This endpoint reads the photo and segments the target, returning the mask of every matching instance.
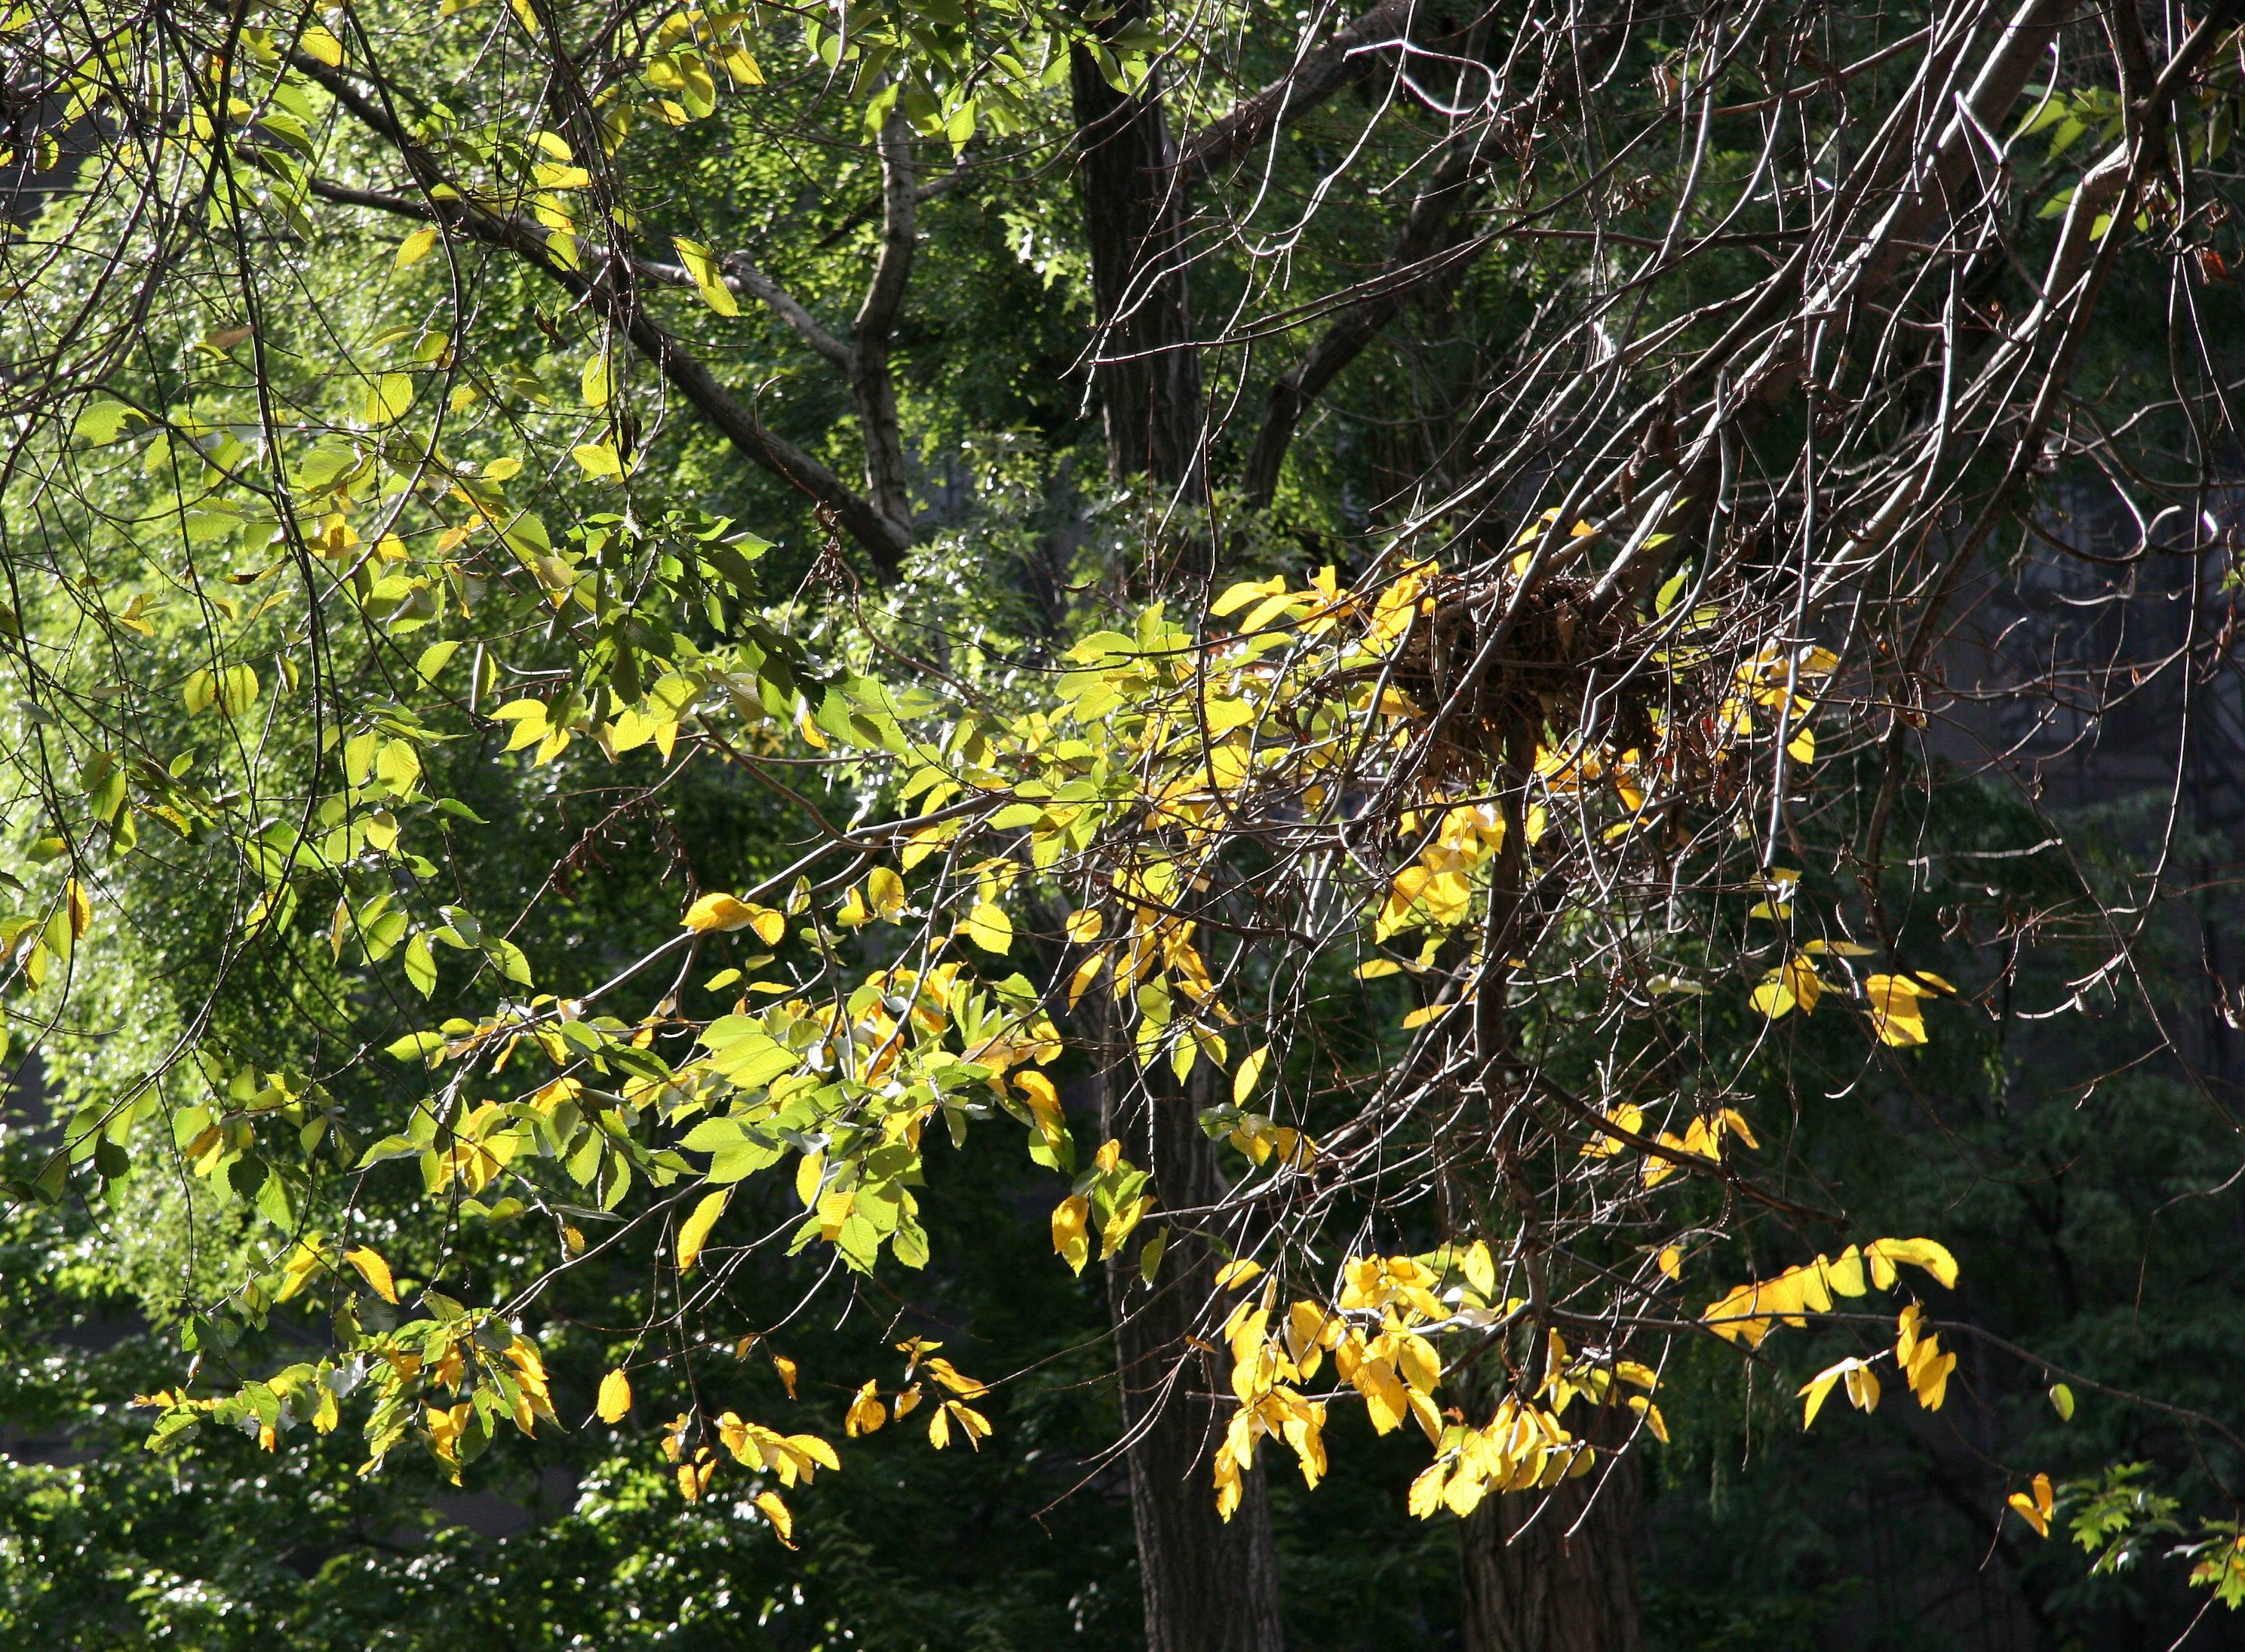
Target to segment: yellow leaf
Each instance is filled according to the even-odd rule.
[[[1247,1283],[1265,1271],[1261,1263],[1249,1259],[1238,1259],[1226,1263],[1217,1271],[1214,1282],[1217,1289],[1226,1289]]]
[[[674,245],[685,268],[704,302],[716,314],[729,317],[739,315],[737,300],[723,281],[720,265],[709,248],[682,238],[674,237]]]
[[[711,893],[699,897],[688,908],[682,920],[682,926],[696,932],[727,931],[746,927],[752,920],[754,909],[729,894]]]
[[[1072,913],[1067,922],[1066,935],[1070,943],[1089,944],[1096,940],[1103,931],[1104,914],[1096,909],[1083,909]]]
[[[2031,1495],[2026,1493],[2014,1493],[2007,1500],[2008,1506],[2018,1513],[2045,1539],[2048,1538],[2052,1514],[2054,1511],[2054,1493],[2047,1473],[2038,1473],[2034,1479]]]
[[[306,28],[299,37],[299,44],[306,54],[330,68],[340,67],[343,60],[343,50],[341,41],[326,28],[315,24]]]
[[[731,931],[749,926],[767,945],[777,944],[785,931],[785,917],[776,910],[740,901],[729,894],[714,893],[702,896],[689,907],[682,920],[682,926],[699,933]]]
[[[1215,617],[1224,617],[1251,603],[1282,593],[1285,588],[1285,579],[1281,574],[1264,582],[1243,581],[1230,586],[1211,606],[1210,612]]]
[[[1659,1252],[1657,1261],[1661,1272],[1672,1281],[1680,1280],[1681,1271],[1681,1253],[1678,1247],[1670,1244]]]
[[[2076,1408],[2075,1398],[2068,1385],[2060,1383],[2052,1385],[2049,1391],[2049,1396],[2062,1421],[2071,1422]]]
[[[1086,958],[1071,976],[1068,991],[1068,1005],[1072,1011],[1107,964],[1107,954],[1102,951]]]
[[[1407,1500],[1407,1512],[1415,1518],[1430,1519],[1443,1506],[1443,1495],[1448,1473],[1447,1464],[1438,1460],[1415,1478],[1409,1489]]]
[[[1244,1058],[1235,1076],[1233,1087],[1233,1100],[1235,1105],[1244,1105],[1252,1094],[1270,1054],[1270,1046],[1265,1045]]]
[[[792,1539],[792,1517],[785,1504],[777,1493],[767,1490],[756,1497],[756,1504],[770,1522],[777,1536],[783,1544],[791,1549],[797,1547]]]
[[[1440,1382],[1442,1369],[1441,1360],[1432,1344],[1416,1334],[1406,1333],[1401,1337],[1397,1359],[1399,1370],[1410,1386],[1422,1392],[1430,1392]]]
[[[1074,1272],[1080,1275],[1089,1259],[1088,1229],[1089,1201],[1084,1195],[1071,1195],[1055,1207],[1050,1218],[1054,1250],[1067,1261]]]
[[[1866,1254],[1873,1258],[1875,1269],[1880,1262],[1887,1264],[1882,1287],[1892,1282],[1892,1263],[1909,1263],[1930,1273],[1945,1288],[1953,1288],[1958,1276],[1958,1266],[1951,1252],[1936,1242],[1923,1237],[1909,1239],[1879,1238],[1865,1248]]]
[[[1010,920],[1003,910],[993,903],[986,901],[977,904],[969,914],[963,930],[967,938],[981,950],[1001,956],[1009,951],[1014,940],[1014,931]]]
[[[628,1412],[633,1402],[632,1390],[625,1372],[619,1368],[609,1371],[603,1378],[600,1386],[597,1402],[597,1414],[602,1421],[612,1424],[621,1421]]]
[[[1461,1269],[1468,1284],[1487,1301],[1494,1297],[1496,1288],[1496,1277],[1491,1253],[1486,1242],[1477,1239],[1468,1249],[1461,1259]]]
[[[1923,1408],[1930,1411],[1939,1410],[1944,1402],[1947,1381],[1957,1364],[1955,1353],[1939,1351],[1935,1339],[1928,1338],[1919,1357],[1909,1371],[1910,1385]]]
[[[845,1434],[851,1439],[875,1432],[886,1425],[889,1418],[887,1411],[878,1396],[877,1379],[869,1379],[857,1392],[845,1413],[844,1422]]]
[[[1855,1362],[1844,1361],[1820,1373],[1798,1391],[1806,1398],[1803,1421],[1804,1431],[1811,1427],[1829,1393]]]
[[[925,1360],[925,1367],[939,1382],[956,1394],[971,1398],[988,1393],[988,1385],[960,1371],[946,1359],[935,1357]],[[923,1344],[923,1346],[941,1346],[939,1343]]]
[[[906,903],[906,892],[902,878],[893,870],[885,867],[876,867],[868,875],[865,885],[866,893],[877,914],[884,919],[893,919],[904,908]]]
[[[580,445],[571,448],[572,457],[587,474],[596,477],[620,479],[623,472],[621,457],[613,447],[601,443]]]
[[[1794,994],[1779,981],[1764,982],[1753,989],[1750,998],[1753,1006],[1772,1020],[1782,1018],[1794,1007]]]
[[[988,1437],[992,1431],[991,1425],[985,1416],[957,1400],[949,1400],[938,1409],[938,1415],[947,1412],[957,1423],[971,1446],[978,1452],[980,1439]]]
[[[580,391],[582,398],[588,406],[597,408],[606,406],[614,396],[614,383],[610,357],[605,349],[587,362],[580,376]]]
[[[69,925],[73,941],[83,938],[90,927],[92,914],[90,903],[79,879],[71,877],[65,884],[65,902]]]
[[[1865,978],[1865,993],[1870,1007],[1874,1028],[1883,1043],[1895,1046],[1923,1045],[1928,1041],[1919,1000],[1928,991],[1919,979],[1908,975],[1875,974]]]
[[[715,1224],[723,1211],[732,1191],[729,1188],[708,1195],[698,1202],[680,1229],[677,1242],[677,1265],[682,1273],[693,1268]]]
[[[371,1248],[362,1247],[345,1253],[343,1259],[356,1269],[372,1290],[385,1301],[394,1304],[399,1301],[390,1268],[382,1256]]]
[[[396,255],[394,267],[398,270],[406,269],[428,255],[437,245],[438,232],[436,227],[431,225],[408,236],[400,243]]]
[[[824,1151],[816,1151],[804,1154],[799,1161],[796,1175],[795,1186],[799,1200],[807,1209],[817,1205],[823,1181],[824,1168]]]
[[[1825,1279],[1830,1290],[1838,1296],[1854,1297],[1866,1295],[1865,1265],[1861,1255],[1854,1246],[1850,1246],[1826,1268]]]
[[[1278,586],[1278,590],[1258,604],[1239,624],[1238,629],[1244,633],[1258,631],[1282,615],[1298,599],[1285,592],[1283,579],[1275,579],[1272,583]]]

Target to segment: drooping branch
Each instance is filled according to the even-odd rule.
[[[2001,128],[2038,64],[2044,62],[2066,10],[2060,0],[2022,0],[1987,50],[1970,83],[1960,85],[1962,55],[1975,37],[1964,7],[1937,32],[1954,43],[1947,52],[1930,51],[1916,88],[1835,196],[1854,207],[1884,201],[1884,208],[1844,255],[1820,276],[1805,248],[1768,281],[1717,345],[1700,354],[1668,385],[1665,405],[1676,408],[1720,377],[1741,383],[1745,391],[1719,394],[1638,530],[1598,580],[1596,599],[1640,589],[1658,565],[1645,554],[1653,541],[1682,525],[1669,520],[1669,507],[1687,499],[1695,515],[1713,508],[1710,480],[1727,443],[1767,421],[1808,376],[1812,336],[1837,324],[1828,353],[1844,355],[1848,328],[1871,317],[1875,301],[1889,289],[1942,222],[1957,222],[1984,198],[1972,186],[1978,167],[1994,168],[1989,135]],[[1905,108],[1953,104],[1953,113],[1923,132],[1899,122]],[[1658,415],[1648,403],[1646,422]]]
[[[856,491],[815,457],[766,428],[754,410],[721,383],[708,365],[644,312],[612,276],[634,266],[626,254],[611,254],[591,273],[558,261],[542,228],[474,203],[449,179],[440,165],[383,108],[343,72],[302,53],[294,53],[291,64],[321,84],[367,131],[387,145],[413,177],[421,196],[418,213],[471,240],[516,256],[600,316],[667,381],[729,446],[797,489],[831,514],[838,525],[865,550],[883,579],[897,579],[911,540],[909,530]],[[409,200],[323,184],[315,190],[328,199],[387,210]]]

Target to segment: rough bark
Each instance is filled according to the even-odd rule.
[[[1563,1483],[1549,1493],[1489,1496],[1460,1525],[1466,1652],[1643,1652],[1645,1642],[1636,1582],[1634,1541],[1641,1493],[1638,1459],[1632,1454],[1602,1461],[1599,1470]]]
[[[848,372],[859,418],[865,456],[865,493],[873,508],[908,534],[911,512],[890,357],[891,338],[910,275],[916,233],[916,199],[912,158],[912,128],[900,111],[892,110],[878,136],[885,206],[882,240],[874,273],[853,328]]]
[[[1177,1224],[1154,1289],[1140,1278],[1134,1245],[1108,1271],[1143,1595],[1147,1652],[1277,1652],[1283,1647],[1275,1552],[1263,1473],[1251,1474],[1231,1521],[1218,1519],[1212,1481],[1213,1452],[1222,1439],[1228,1383],[1216,1359],[1191,1342],[1197,1310],[1211,1297],[1214,1263],[1208,1243]],[[1206,425],[1182,240],[1184,192],[1156,75],[1130,97],[1109,85],[1091,53],[1076,47],[1071,61],[1078,172],[1098,323],[1092,368],[1112,478],[1144,475],[1162,487],[1190,490],[1204,477]],[[1150,1169],[1160,1208],[1177,1212],[1214,1203],[1224,1185],[1214,1147],[1197,1126],[1197,1104],[1143,1083],[1119,1054],[1101,1086],[1102,1128]],[[1143,0],[1127,0],[1106,26],[1118,28],[1143,15]]]
[[[1190,297],[1183,236],[1183,193],[1156,71],[1134,97],[1109,86],[1091,52],[1080,46],[1072,50],[1071,80],[1077,137],[1077,168],[1098,326],[1092,370],[1104,423],[1109,466],[1116,480],[1139,473],[1168,488],[1186,484],[1202,473],[1205,419],[1197,358],[1191,343]],[[1119,27],[1143,16],[1143,5],[1130,0],[1107,26]]]
[[[1223,1438],[1228,1408],[1211,1398],[1230,1391],[1220,1362],[1190,1343],[1196,1311],[1212,1294],[1214,1261],[1206,1242],[1175,1226],[1155,1286],[1147,1287],[1132,1244],[1109,1266],[1107,1283],[1129,1446],[1127,1455],[1145,1606],[1147,1652],[1275,1652],[1283,1646],[1275,1554],[1263,1469],[1250,1474],[1240,1506],[1228,1524],[1217,1517],[1212,1479],[1213,1452]],[[1198,1103],[1179,1095],[1153,1100],[1123,1072],[1103,1086],[1102,1126],[1132,1158],[1150,1166],[1162,1209],[1180,1209],[1212,1203],[1223,1189],[1212,1145],[1197,1126]]]

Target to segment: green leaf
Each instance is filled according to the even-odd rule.
[[[460,645],[457,640],[441,640],[430,645],[422,651],[416,662],[416,672],[424,683],[433,683]]]
[[[414,398],[414,386],[411,375],[404,373],[390,373],[383,375],[370,386],[362,421],[371,429],[396,422],[410,408]]]
[[[363,1169],[376,1164],[417,1154],[421,1151],[421,1145],[401,1134],[394,1134],[384,1138],[368,1148],[357,1161],[354,1168]]]
[[[1689,578],[1691,569],[1680,569],[1664,584],[1657,594],[1655,601],[1655,617],[1665,617],[1678,599]]]
[[[925,1269],[930,1256],[927,1235],[914,1219],[907,1215],[900,1218],[891,1239],[891,1249],[899,1263],[914,1269]]]
[[[623,474],[622,462],[614,449],[606,444],[586,444],[573,447],[571,450],[572,457],[588,475],[605,479],[621,479]]]
[[[294,1215],[287,1187],[282,1177],[268,1169],[258,1188],[255,1201],[256,1209],[275,1228],[288,1231],[295,1226]]]
[[[114,441],[126,430],[132,423],[141,421],[145,416],[119,402],[98,402],[90,404],[82,410],[73,424],[72,434],[76,439],[92,445],[105,445]]]
[[[425,934],[415,933],[406,944],[403,962],[407,979],[425,999],[432,995],[437,983],[437,971],[431,947]]]
[[[732,318],[740,313],[736,298],[724,284],[718,264],[709,247],[676,236],[673,242],[684,267],[704,302],[717,315]]]
[[[437,228],[432,225],[423,228],[406,237],[400,244],[395,259],[394,268],[402,271],[425,258],[436,247],[438,233]]]
[[[615,386],[610,355],[604,350],[586,365],[580,376],[580,389],[583,399],[589,407],[604,408],[613,398]]]
[[[431,1066],[436,1066],[446,1041],[440,1033],[424,1030],[407,1034],[386,1046],[387,1053],[401,1060],[417,1059],[425,1060]]]
[[[1170,1239],[1170,1229],[1164,1226],[1156,1229],[1142,1248],[1138,1266],[1143,1281],[1150,1287],[1155,1282]]]

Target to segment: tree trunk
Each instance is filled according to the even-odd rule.
[[[1641,1485],[1638,1459],[1632,1454],[1603,1460],[1597,1470],[1543,1493],[1489,1495],[1460,1526],[1464,1595],[1464,1645],[1468,1652],[1642,1652],[1645,1643],[1637,1590],[1634,1548]]]
[[[1171,488],[1199,477],[1204,459],[1204,416],[1197,353],[1192,345],[1183,232],[1182,190],[1156,74],[1132,98],[1109,85],[1091,53],[1079,46],[1072,51],[1071,73],[1080,185],[1098,327],[1093,369],[1113,479],[1142,473]],[[1143,17],[1143,0],[1127,0],[1103,28],[1111,30]]]
[[[1147,1652],[1277,1652],[1283,1647],[1275,1554],[1264,1473],[1251,1473],[1231,1522],[1218,1519],[1211,1468],[1227,1420],[1228,1370],[1191,1341],[1197,1312],[1212,1294],[1214,1262],[1207,1241],[1175,1226],[1154,1287],[1142,1280],[1135,1242],[1115,1258],[1107,1274],[1143,1593]],[[1113,479],[1143,474],[1166,488],[1191,487],[1204,476],[1205,423],[1181,239],[1183,194],[1156,76],[1131,98],[1109,85],[1091,53],[1076,47],[1070,61],[1079,178],[1098,324],[1093,371]],[[1119,1051],[1100,1083],[1102,1129],[1151,1171],[1159,1211],[1212,1205],[1224,1188],[1214,1146],[1197,1126],[1198,1104],[1144,1083]],[[1125,0],[1102,28],[1115,30],[1144,16],[1143,0]]]
[[[1147,1652],[1276,1652],[1283,1646],[1275,1554],[1263,1467],[1248,1475],[1241,1504],[1228,1524],[1217,1515],[1211,1466],[1227,1418],[1228,1373],[1211,1355],[1189,1343],[1196,1312],[1212,1293],[1214,1263],[1206,1241],[1174,1226],[1155,1283],[1149,1289],[1136,1261],[1143,1238],[1127,1245],[1108,1266],[1107,1286],[1116,1337],[1131,1493],[1143,1583]],[[1150,1166],[1159,1203],[1141,1236],[1162,1222],[1161,1210],[1211,1204],[1223,1189],[1213,1147],[1197,1125],[1196,1100],[1171,1095],[1152,1100],[1126,1065],[1115,1068],[1102,1087],[1102,1126],[1131,1158]],[[1194,1076],[1214,1072],[1204,1060]]]

